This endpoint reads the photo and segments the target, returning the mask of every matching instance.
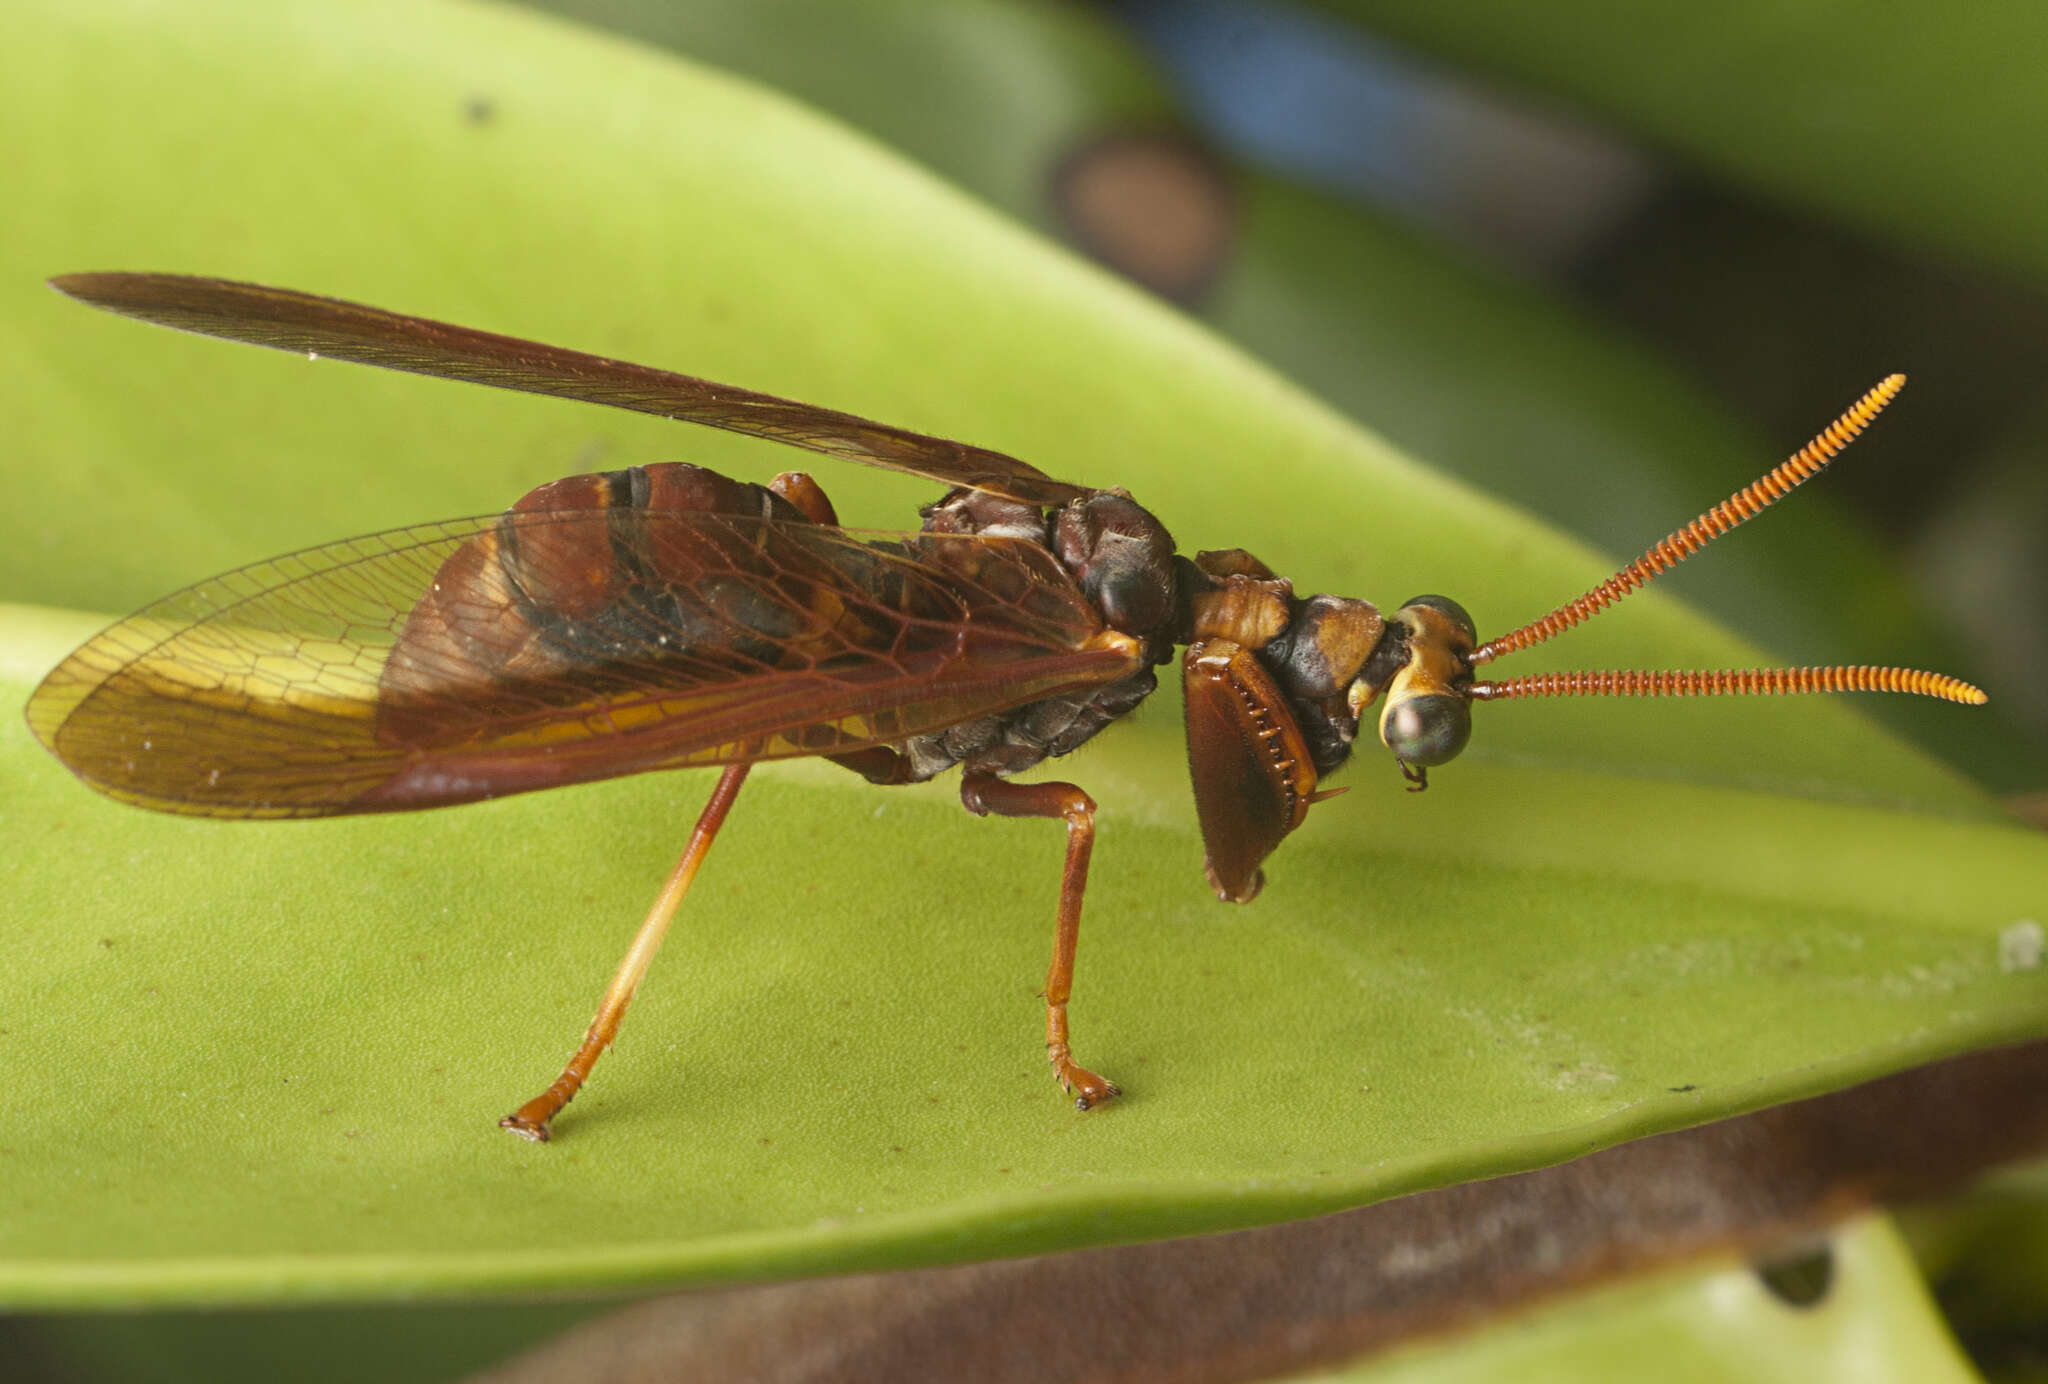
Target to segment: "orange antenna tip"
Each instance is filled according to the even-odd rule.
[[[1831,424],[1778,467],[1671,534],[1595,588],[1542,617],[1476,648],[1468,658],[1474,667],[1543,642],[1591,617],[1762,511],[1820,471],[1868,426],[1874,417],[1904,388],[1906,376],[1895,372],[1879,382]]]
[[[1472,684],[1467,690],[1472,699],[1484,701],[1557,696],[1628,696],[1635,697],[1739,695],[1778,695],[1872,691],[1921,695],[1964,704],[1984,705],[1988,694],[1973,685],[1943,674],[1893,667],[1839,666],[1801,668],[1677,671],[1603,670],[1546,673]]]

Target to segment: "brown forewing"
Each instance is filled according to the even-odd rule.
[[[1007,454],[889,426],[846,413],[659,369],[291,290],[201,277],[143,273],[84,273],[59,276],[51,284],[73,297],[124,315],[196,333],[414,373],[616,407],[747,434],[843,459],[991,492],[1033,504],[1057,505],[1087,493],[1085,488],[1052,479],[1028,464]]]
[[[87,782],[114,797],[170,812],[219,817],[308,817],[438,806],[652,769],[843,752],[892,742],[984,713],[1128,676],[1141,662],[1131,642],[1110,634],[1050,554],[1025,542],[911,534],[865,536],[810,523],[683,512],[610,509],[513,514],[392,531],[293,554],[197,584],[109,628],[60,664],[31,698],[27,717],[36,736]]]
[[[1186,650],[1183,665],[1189,762],[1209,881],[1222,900],[1242,903],[1254,897],[1262,885],[1261,862],[1303,820],[1316,790],[1317,777],[1304,739],[1271,678],[1250,651],[1227,639],[1198,640]]]

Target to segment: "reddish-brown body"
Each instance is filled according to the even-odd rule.
[[[1474,681],[1474,666],[1582,620],[1816,471],[1899,386],[1895,376],[1785,467],[1683,530],[1588,596],[1487,646],[1454,601],[1420,596],[1389,617],[1356,598],[1294,596],[1291,585],[1241,549],[1180,556],[1163,524],[1123,491],[1062,483],[1007,455],[694,378],[308,295],[204,278],[72,275],[56,286],[86,301],[146,320],[275,347],[682,418],[948,484],[913,534],[842,531],[821,488],[796,472],[759,487],[678,462],[566,479],[536,488],[501,516],[378,534],[279,559],[189,588],[110,628],[59,665],[29,702],[28,721],[40,740],[94,788],[141,807],[211,817],[311,817],[444,806],[651,769],[726,766],[679,863],[636,937],[584,1041],[556,1083],[501,1123],[540,1140],[601,1055],[754,762],[797,756],[826,757],[880,784],[917,783],[958,765],[970,812],[1061,819],[1067,846],[1047,988],[1047,1049],[1056,1075],[1084,1109],[1118,1094],[1115,1085],[1073,1061],[1066,1019],[1096,804],[1072,783],[1013,783],[1010,776],[1076,749],[1155,690],[1155,669],[1183,645],[1188,751],[1209,881],[1224,900],[1249,901],[1262,885],[1261,863],[1322,797],[1319,781],[1347,761],[1364,712],[1383,700],[1378,732],[1415,786],[1465,745],[1471,700],[1556,692],[1556,683]],[[1821,669],[1809,674],[1674,674],[1680,691],[1892,687],[1981,701],[1981,694],[1936,675]],[[1615,674],[1614,690],[1642,690],[1645,674]]]

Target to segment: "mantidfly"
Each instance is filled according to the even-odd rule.
[[[231,572],[166,598],[97,635],[50,674],[27,707],[33,733],[90,786],[138,807],[215,818],[300,818],[438,807],[654,769],[725,766],[682,856],[628,950],[583,1041],[556,1082],[500,1123],[541,1141],[617,1032],[620,1020],[754,763],[802,755],[827,758],[881,785],[916,784],[958,765],[969,812],[1064,820],[1068,835],[1046,999],[1048,1054],[1057,1079],[1084,1110],[1120,1093],[1072,1057],[1067,1014],[1096,804],[1070,782],[1013,783],[1011,776],[1074,750],[1155,690],[1155,668],[1181,655],[1189,762],[1209,881],[1221,900],[1244,903],[1260,892],[1263,861],[1319,800],[1376,702],[1378,734],[1415,790],[1468,743],[1472,702],[1570,695],[1646,696],[1890,691],[1982,704],[1982,691],[1939,673],[1876,667],[1550,673],[1487,681],[1478,670],[1583,622],[1813,477],[1901,390],[1903,376],[1889,376],[1786,462],[1660,542],[1590,592],[1485,643],[1462,606],[1440,595],[1417,596],[1388,616],[1364,599],[1306,596],[1243,549],[1180,554],[1164,525],[1123,490],[1064,483],[1003,454],[691,377],[319,297],[227,281],[154,274],[76,274],[53,281],[74,298],[133,317],[248,343],[680,418],[946,484],[913,533],[843,531],[817,483],[790,472],[761,487],[678,462],[568,478],[535,489],[499,516],[414,527],[341,542]]]

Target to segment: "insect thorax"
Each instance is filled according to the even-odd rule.
[[[1039,507],[977,490],[957,489],[922,511],[924,532],[1019,539],[1045,547],[1065,566],[1107,627],[1143,640],[1150,665],[1171,659],[1180,606],[1177,563],[1172,538],[1160,521],[1119,489],[1092,493],[1049,513]],[[899,747],[911,762],[911,779],[921,782],[969,758],[992,764],[1005,774],[1023,771],[1044,759],[1068,754],[1147,698],[1157,688],[1156,674],[1149,668],[1111,684],[1029,703],[908,740]]]
[[[1347,762],[1359,727],[1361,711],[1409,659],[1403,625],[1385,619],[1369,601],[1324,594],[1295,598],[1290,580],[1278,576],[1245,549],[1201,551],[1194,560],[1177,559],[1184,614],[1175,639],[1186,644],[1225,639],[1251,652],[1271,679],[1303,737],[1318,775],[1327,775]]]

